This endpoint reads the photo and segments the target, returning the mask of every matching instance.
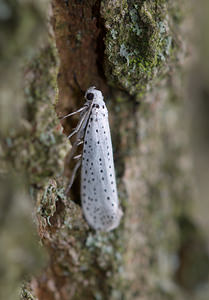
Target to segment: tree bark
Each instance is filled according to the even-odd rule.
[[[190,209],[197,191],[193,183],[192,168],[186,125],[183,120],[182,83],[183,77],[177,67],[181,67],[184,56],[181,34],[183,17],[183,8],[178,1],[110,0],[68,1],[52,0],[48,8],[48,37],[43,33],[40,47],[36,44],[35,51],[25,64],[20,83],[23,88],[17,95],[18,99],[24,95],[18,114],[18,125],[12,120],[3,123],[1,152],[4,159],[2,189],[5,192],[2,211],[9,213],[2,219],[3,229],[8,225],[5,219],[18,218],[6,204],[12,199],[10,206],[14,205],[18,193],[26,208],[30,202],[29,208],[24,210],[24,215],[30,215],[32,202],[39,238],[48,256],[48,260],[37,246],[38,242],[24,234],[23,242],[33,243],[35,253],[29,251],[34,260],[24,272],[31,278],[25,280],[21,292],[21,299],[55,300],[98,299],[154,299],[184,299],[188,294],[192,294],[193,300],[198,299],[197,285],[206,281],[209,262],[209,258],[204,236],[194,220]],[[83,93],[90,86],[95,86],[103,92],[108,109],[113,145],[119,197],[124,213],[121,224],[118,229],[108,233],[97,233],[90,229],[82,214],[79,189],[80,175],[77,176],[69,197],[65,196],[64,191],[73,166],[68,164],[67,157],[70,150],[70,144],[67,137],[77,122],[76,117],[62,122],[64,133],[58,117],[81,108],[84,100]],[[21,222],[17,223],[17,227],[22,233],[23,227],[29,236],[35,232],[30,219],[21,217]],[[42,11],[38,4],[34,10],[41,19]],[[3,298],[12,299],[13,294],[6,290]],[[200,274],[191,268],[191,264],[201,268]],[[15,291],[22,275],[14,279]],[[7,107],[11,108],[13,103],[10,93]],[[5,249],[11,247],[5,238]],[[12,195],[8,194],[10,183]],[[10,231],[16,236],[13,226]],[[7,82],[5,90],[10,90]],[[22,179],[18,182],[17,173]],[[34,272],[36,264],[39,271]],[[28,45],[34,44],[28,39]],[[200,250],[196,245],[201,245]]]

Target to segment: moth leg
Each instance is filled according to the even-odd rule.
[[[74,112],[70,113],[63,117],[58,117],[62,120],[66,118],[81,112],[85,109],[86,109],[87,106],[83,106],[83,107]]]
[[[71,163],[70,162],[72,158],[76,152],[79,145],[79,142],[76,141],[73,145],[69,154],[69,155],[67,159],[67,163]]]
[[[67,159],[67,163],[69,163],[76,152],[79,145],[83,144],[83,138],[84,134],[80,131],[77,136],[77,138],[75,142],[73,144],[70,152]],[[78,136],[79,134],[79,138]]]
[[[80,159],[82,155],[80,154],[72,158],[75,160],[76,160]]]
[[[81,165],[81,159],[79,159],[76,164],[72,172],[72,175],[71,176],[70,181],[66,190],[65,193],[67,195],[72,186],[73,182],[74,182],[75,176],[77,172],[77,171]]]
[[[77,126],[76,127],[71,133],[68,137],[69,139],[75,134],[79,132],[79,131],[82,127],[82,125],[85,119],[88,114],[88,111],[85,113],[84,114],[81,118]]]

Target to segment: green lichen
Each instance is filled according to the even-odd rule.
[[[100,295],[104,299],[119,299],[114,296],[123,293],[123,271],[122,267],[123,255],[123,242],[122,233],[120,229],[114,231],[109,233],[99,233],[90,229],[83,216],[80,206],[64,196],[63,191],[63,183],[59,180],[51,180],[46,186],[45,190],[40,191],[38,205],[39,233],[43,242],[48,248],[53,249],[53,265],[57,276],[65,277],[69,282],[69,286],[76,285],[74,296],[71,298],[75,300],[82,299],[85,295],[85,299],[99,299]],[[78,286],[82,283],[82,289]]]
[[[106,34],[105,39],[105,71],[110,84],[117,85],[132,94],[137,94],[145,92],[157,74],[162,73],[166,70],[166,67],[171,55],[171,50],[173,46],[172,42],[173,38],[167,21],[172,17],[168,14],[170,4],[163,0],[155,1],[143,1],[139,0],[131,3],[125,0],[121,1],[115,1],[103,0],[101,6],[101,14],[105,21]]]
[[[21,289],[20,299],[23,300],[37,300],[37,297],[34,296],[31,290],[31,288],[28,283],[24,282]]]
[[[43,193],[41,196],[40,203],[38,203],[38,208],[37,213],[46,218],[47,219],[47,223],[51,226],[50,219],[50,217],[54,217],[53,216],[56,211],[56,202],[60,200],[58,199],[65,199],[64,187],[57,188],[57,184],[56,181],[51,179],[49,182],[49,183],[45,188]]]
[[[58,66],[56,50],[52,44],[50,44],[42,49],[38,55],[29,63],[25,73],[25,81],[24,85],[25,99],[25,111],[20,122],[20,128],[17,129],[13,128],[10,129],[5,140],[4,147],[6,160],[11,162],[12,168],[21,173],[26,175],[29,184],[43,186],[51,176],[61,174],[63,167],[63,161],[69,146],[62,132],[61,126],[55,111],[55,105],[57,89],[56,83]]]

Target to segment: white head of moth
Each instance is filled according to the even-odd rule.
[[[102,93],[94,87],[90,87],[85,94],[86,101],[83,107],[77,111],[66,116],[64,118],[80,112],[80,119],[76,128],[69,136],[69,138],[76,133],[76,141],[73,145],[71,150],[70,157],[78,160],[72,174],[70,182],[67,191],[68,192],[73,183],[77,169],[81,166],[81,202],[84,215],[89,225],[96,230],[103,231],[109,231],[114,229],[119,225],[122,214],[119,204],[116,184],[114,164],[111,138],[108,119],[108,112],[104,102]],[[82,154],[74,156],[78,146],[83,142],[83,147]]]

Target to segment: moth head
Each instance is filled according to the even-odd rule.
[[[101,91],[97,90],[96,87],[92,87],[88,88],[85,94],[85,99],[88,101],[93,102],[91,101],[97,102],[95,101],[103,100],[103,97]]]

